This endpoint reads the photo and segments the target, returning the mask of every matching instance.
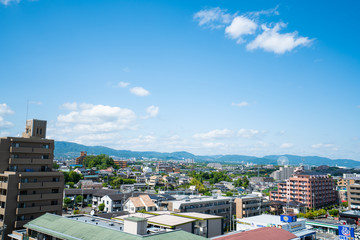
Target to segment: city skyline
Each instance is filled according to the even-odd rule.
[[[0,136],[16,136],[22,132],[26,118],[48,120],[48,138],[88,145],[100,145],[123,150],[168,152],[185,151],[200,155],[233,154],[260,156],[272,154],[316,155],[332,158],[349,158],[360,161],[360,145],[359,52],[357,28],[359,3],[318,2],[256,1],[249,2],[227,1],[157,1],[153,2],[91,1],[82,2],[51,0],[28,1],[24,0],[0,0],[0,76],[2,88],[0,99]]]

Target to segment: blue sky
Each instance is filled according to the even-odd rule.
[[[88,0],[84,1],[58,0],[0,0],[0,136],[16,136],[23,131],[29,101],[28,117],[48,120],[48,138],[90,145],[102,145],[118,149],[166,151],[187,151],[197,154],[239,154],[261,156],[272,154],[318,155],[333,158],[351,158],[360,161],[360,83],[359,79],[360,39],[358,28],[360,4],[356,1],[180,1],[134,1]]]

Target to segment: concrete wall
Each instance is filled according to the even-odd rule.
[[[208,231],[208,235],[207,237],[209,238],[217,236],[222,235],[223,229],[222,223],[222,219],[211,219],[209,220],[208,221],[208,225],[207,227]]]

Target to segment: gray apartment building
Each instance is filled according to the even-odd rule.
[[[21,137],[6,137],[0,138],[0,227],[6,226],[5,237],[15,229],[22,228],[27,222],[40,216],[47,212],[61,215],[62,207],[62,200],[64,184],[64,178],[62,173],[52,171],[53,161],[54,141],[46,138],[46,121],[38,120],[33,119],[26,122],[26,127],[25,131]]]

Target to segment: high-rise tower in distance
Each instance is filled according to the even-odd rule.
[[[6,137],[0,138],[0,228],[6,226],[5,236],[13,230],[22,228],[24,224],[31,220],[40,216],[47,212],[61,215],[64,183],[64,178],[63,174],[52,170],[54,154],[54,140],[46,139],[46,121],[33,119],[26,121],[26,127],[22,137]]]

